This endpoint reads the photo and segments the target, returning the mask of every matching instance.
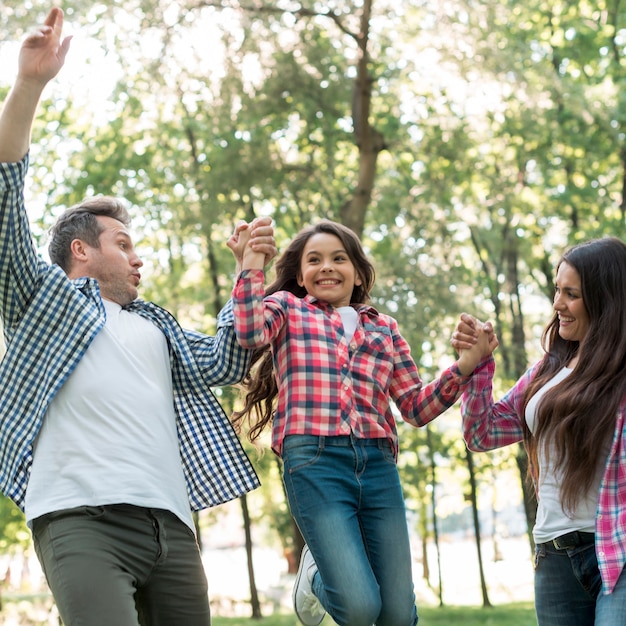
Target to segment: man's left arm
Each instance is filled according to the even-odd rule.
[[[203,378],[209,386],[222,386],[235,384],[241,381],[247,374],[251,365],[252,351],[242,348],[237,341],[233,324],[232,303],[230,299],[218,315],[216,335],[212,337],[193,331],[186,330],[185,334],[194,354],[195,360],[202,370]]]
[[[194,351],[196,360],[202,370],[204,378],[210,386],[222,386],[239,383],[247,374],[251,364],[252,350],[242,348],[237,341],[234,330],[234,320],[231,300],[229,300],[218,315],[216,336],[210,337],[186,330],[188,340]],[[277,254],[272,221],[268,216],[254,219],[250,224],[241,221],[236,227],[234,233],[227,243],[235,257],[237,274],[241,270],[244,250],[248,247],[259,253],[264,255],[264,263],[266,267]],[[240,236],[243,231],[248,231],[245,237]]]

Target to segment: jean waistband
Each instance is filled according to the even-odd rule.
[[[552,546],[558,550],[564,550],[579,547],[579,546],[593,544],[595,541],[595,534],[591,532],[572,531],[545,543]]]
[[[299,442],[314,443],[318,445],[322,448],[331,446],[350,447],[354,445],[370,447],[377,447],[382,449],[391,447],[390,441],[386,438],[359,438],[352,435],[322,436],[324,435],[286,435],[285,440],[289,439],[293,440],[297,439]]]

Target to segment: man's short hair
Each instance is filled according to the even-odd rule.
[[[71,243],[76,239],[80,239],[92,247],[99,248],[99,239],[102,229],[96,218],[98,216],[112,217],[127,226],[130,226],[130,217],[124,203],[119,199],[108,196],[98,196],[84,201],[69,208],[60,216],[55,224],[50,230],[50,237],[48,251],[52,263],[57,264],[67,273],[71,268]]]

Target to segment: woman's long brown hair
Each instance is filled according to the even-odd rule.
[[[314,235],[322,233],[334,235],[341,241],[361,281],[361,285],[355,285],[351,298],[351,304],[364,304],[370,301],[370,292],[375,282],[375,269],[368,259],[356,234],[346,226],[329,220],[323,220],[299,231],[275,264],[275,279],[265,290],[265,296],[281,291],[288,291],[301,298],[307,295],[306,289],[297,283],[300,275],[303,251],[309,239]],[[254,350],[250,373],[241,384],[244,391],[244,408],[233,413],[232,422],[239,431],[244,420],[249,424],[248,437],[253,443],[272,420],[275,410],[275,401],[278,391],[270,346]]]
[[[618,410],[626,395],[626,245],[618,238],[606,237],[579,244],[566,251],[558,265],[566,263],[573,267],[580,276],[582,297],[589,319],[589,327],[581,343],[563,339],[559,334],[559,321],[556,312],[542,334],[542,346],[546,353],[537,375],[526,391],[525,403],[578,353],[578,361],[571,375],[546,392],[537,406],[535,435],[531,434],[524,420],[524,441],[529,457],[529,476],[536,485],[539,478],[539,454],[554,455],[553,462],[556,471],[562,471],[561,504],[567,515],[591,487],[608,440],[613,436]]]

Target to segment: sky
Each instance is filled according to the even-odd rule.
[[[64,66],[56,77],[47,87],[43,95],[45,98],[51,90],[61,95],[70,92],[78,103],[85,103],[92,107],[105,100],[112,90],[121,73],[119,66],[107,56],[99,41],[89,37],[79,29],[74,29],[70,21],[65,21],[64,34],[72,36],[71,46]],[[5,88],[11,85],[16,75],[19,51],[22,40],[0,42],[0,85]]]

